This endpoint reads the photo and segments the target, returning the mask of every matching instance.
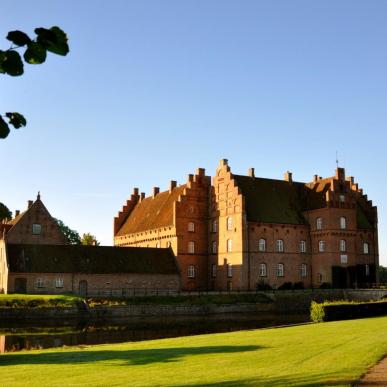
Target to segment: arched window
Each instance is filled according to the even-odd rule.
[[[194,241],[190,241],[189,243],[188,241],[188,253],[190,254],[194,254],[195,252],[195,243]]]
[[[301,240],[299,246],[299,250],[301,253],[305,253],[306,251],[306,242],[303,240]]]
[[[228,239],[227,242],[227,252],[232,252],[232,239]]]
[[[346,219],[345,217],[340,217],[340,227],[341,229],[345,229],[347,228]]]
[[[216,241],[212,241],[212,253],[215,254],[217,253],[217,243]]]
[[[369,243],[365,242],[363,244],[363,253],[365,254],[369,254]]]
[[[232,231],[233,227],[233,221],[232,217],[227,217],[227,230]]]
[[[307,275],[307,265],[303,263],[302,265],[301,263],[300,273],[301,271],[301,277],[305,278]]]
[[[346,252],[346,240],[340,240],[340,252]]]
[[[324,252],[325,250],[325,241],[321,241],[323,240],[319,241],[319,252]]]
[[[188,225],[188,231],[190,232],[194,232],[195,230],[195,224],[193,222],[189,222]]]
[[[267,265],[265,263],[261,263],[259,267],[259,275],[262,277],[266,277],[267,275]]]
[[[217,220],[214,220],[212,223],[212,232],[215,233],[217,232],[218,225]]]
[[[277,276],[279,277],[283,277],[284,275],[284,264],[280,263],[277,266]]]
[[[283,240],[277,240],[276,243],[276,251],[279,252],[283,252],[284,250],[284,245]]]
[[[321,230],[322,228],[322,218],[320,217],[316,219],[316,226],[317,230]]]
[[[188,278],[195,278],[195,266],[193,265],[189,265],[188,268]]]
[[[266,250],[266,240],[264,239],[259,239],[259,251],[261,252],[265,252]]]

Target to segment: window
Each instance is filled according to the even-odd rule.
[[[319,230],[323,229],[322,228],[322,217],[321,219],[320,217],[316,219],[316,228]]]
[[[265,263],[261,263],[259,267],[259,273],[260,277],[266,277],[267,275],[267,265]]]
[[[365,254],[369,254],[369,244],[366,242],[364,242],[363,245],[363,253]]]
[[[39,224],[33,224],[32,227],[32,233],[33,235],[37,235],[41,234],[41,225]]]
[[[259,243],[258,250],[261,252],[265,252],[266,250],[266,240],[264,239],[259,239]]]
[[[36,283],[36,287],[39,288],[44,288],[44,280],[41,278],[37,278]]]
[[[284,266],[281,262],[279,265],[278,263],[277,270],[277,276],[279,277],[283,277],[284,275]]]
[[[212,264],[212,277],[215,278],[217,273],[217,266],[216,264]]]
[[[169,249],[171,246],[171,241],[167,241],[166,245]]]
[[[190,254],[194,254],[195,252],[195,243],[194,241],[190,241],[188,244],[188,253]]]
[[[193,222],[189,222],[188,225],[188,232],[194,232],[195,230],[195,224]]]
[[[342,229],[346,229],[347,225],[346,227],[346,218],[344,217],[340,217],[340,228]]]
[[[195,266],[193,265],[189,265],[188,268],[188,278],[195,278]]]
[[[369,276],[370,274],[369,266],[367,263],[365,266],[365,276]]]
[[[348,262],[348,256],[346,255],[341,255],[340,258],[341,263],[343,264],[347,264]]]
[[[232,239],[228,239],[227,242],[227,252],[232,252]]]
[[[276,251],[278,252],[282,252],[284,251],[284,247],[283,240],[277,240],[276,243]]]
[[[215,254],[217,253],[217,243],[216,241],[212,241],[212,253]]]
[[[214,220],[212,224],[212,232],[215,233],[217,232],[218,225],[217,220]]]
[[[340,240],[340,252],[346,252],[346,240]]]
[[[345,202],[345,195],[341,194],[339,197],[339,199],[341,203]]]
[[[58,288],[63,288],[63,282],[64,284],[63,278],[56,278],[55,283],[55,287]]]
[[[302,242],[301,240],[299,246],[299,250],[301,253],[305,253],[306,251],[306,243],[303,239]]]
[[[307,275],[307,265],[305,264],[301,264],[301,277],[305,278]]]
[[[232,276],[232,264],[228,264],[227,267],[227,277],[231,278]]]
[[[227,220],[227,230],[232,231],[233,227],[233,222],[232,217],[228,217]]]
[[[160,242],[157,242],[156,244],[156,248],[160,248],[161,244],[160,246]]]
[[[323,281],[323,277],[321,273],[318,273],[318,282],[321,284]]]
[[[319,252],[325,252],[325,241],[319,241]]]

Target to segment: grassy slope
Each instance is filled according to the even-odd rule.
[[[104,345],[82,348],[77,347],[39,351],[13,353],[0,356],[1,385],[58,385],[86,385],[95,386],[118,385],[143,386],[150,385],[173,386],[197,386],[201,385],[220,386],[249,386],[254,385],[277,386],[291,385],[308,386],[325,384],[346,385],[358,378],[387,352],[387,317],[375,318],[298,326],[282,328],[185,337],[144,342]]]

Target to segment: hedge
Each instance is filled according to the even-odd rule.
[[[352,302],[348,301],[332,302],[327,302],[319,303],[312,301],[310,312],[311,321],[316,322],[331,321],[353,319],[387,315],[387,300],[380,300],[382,301],[366,302]]]

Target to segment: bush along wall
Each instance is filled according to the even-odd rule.
[[[331,321],[353,319],[387,315],[387,300],[381,300],[383,301],[367,302],[362,303],[345,301],[339,302],[327,302],[319,303],[312,301],[310,311],[310,316],[312,321],[315,322]]]

